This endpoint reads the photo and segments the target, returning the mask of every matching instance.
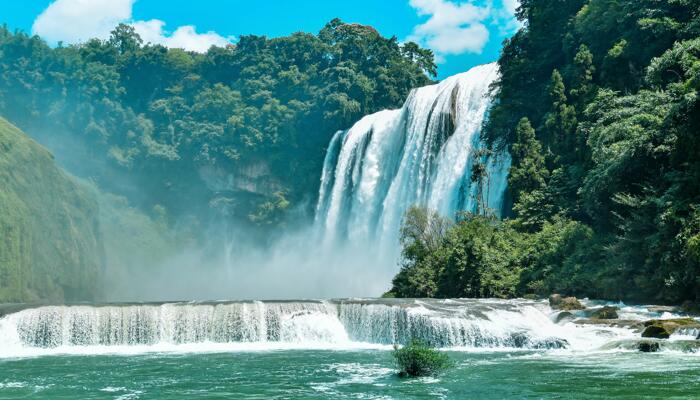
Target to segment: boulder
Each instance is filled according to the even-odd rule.
[[[576,297],[563,297],[558,294],[552,294],[549,298],[549,302],[550,306],[554,309],[558,309],[567,311],[576,310],[582,310],[586,308],[580,303]]]
[[[642,337],[666,339],[672,334],[679,330],[692,329],[700,329],[700,324],[694,318],[675,318],[677,319],[651,320],[644,322],[645,327],[642,333]]]
[[[638,341],[637,347],[639,351],[644,352],[657,352],[660,350],[660,346],[658,342],[653,341],[649,340],[644,340],[639,342]]]
[[[591,315],[591,319],[607,320],[612,319],[618,319],[618,313],[619,307],[605,306],[603,307],[593,311]]]
[[[555,323],[559,323],[563,321],[572,319],[575,317],[574,316],[571,312],[567,311],[562,311],[557,314],[557,315],[555,319]]]
[[[646,338],[650,338],[667,339],[669,338],[672,332],[664,325],[660,324],[661,325],[651,325],[646,327],[643,331],[641,336]]]

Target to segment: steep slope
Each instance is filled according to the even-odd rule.
[[[5,119],[0,118],[0,302],[82,300],[93,299],[103,259],[103,252],[98,230],[98,203],[90,192],[76,183],[55,165],[52,155]]]

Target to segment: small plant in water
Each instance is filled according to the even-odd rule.
[[[420,340],[413,339],[409,344],[402,347],[394,345],[393,355],[395,359],[398,369],[398,375],[401,377],[414,377],[435,375],[443,370],[452,366],[452,362],[447,354],[439,351]]]

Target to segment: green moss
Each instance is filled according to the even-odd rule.
[[[645,329],[642,333],[642,337],[648,337],[664,339],[668,338],[675,332],[682,329],[700,329],[700,324],[694,318],[675,318],[677,319],[655,320],[651,320],[644,322]]]
[[[98,226],[98,204],[93,195],[85,188],[75,182],[55,165],[53,157],[49,152],[7,121],[0,117],[0,302],[86,300],[93,299],[103,259],[103,254]]]

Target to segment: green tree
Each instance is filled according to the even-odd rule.
[[[593,55],[585,44],[581,44],[574,58],[573,67],[573,87],[570,92],[571,95],[579,109],[583,109],[594,97],[596,88],[593,82],[595,70],[595,66],[593,62]]]
[[[540,190],[545,186],[548,173],[546,168],[541,146],[535,135],[535,131],[527,118],[523,117],[519,122],[516,128],[516,140],[511,146],[511,150],[512,164],[509,172],[508,181],[509,188],[516,203],[520,201],[521,194],[525,192],[530,192],[536,190]]]
[[[577,123],[575,108],[567,104],[567,100],[565,86],[561,74],[555,69],[552,73],[550,84],[548,90],[549,97],[551,104],[549,112],[545,116],[544,123],[544,127],[547,133],[547,143],[549,147],[550,156],[551,160],[550,164],[555,165],[567,161],[571,158],[571,154],[575,148],[576,139],[575,139]]]

